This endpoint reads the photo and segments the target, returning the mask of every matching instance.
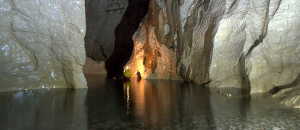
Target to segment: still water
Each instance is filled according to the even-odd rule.
[[[171,130],[270,130],[300,130],[300,110],[290,109],[279,105],[275,102],[267,98],[251,98],[225,97],[215,94],[210,93],[208,89],[190,84],[186,84],[178,81],[134,81],[127,83],[112,81],[99,80],[95,79],[90,81],[90,89],[81,89],[77,91],[73,91],[64,89],[38,90],[17,92],[5,93],[0,93],[0,130],[94,130],[111,129],[122,130],[126,129],[131,130],[156,129]]]

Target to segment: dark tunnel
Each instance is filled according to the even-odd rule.
[[[108,59],[105,66],[107,71],[107,78],[122,78],[123,76],[123,67],[129,60],[131,56],[133,49],[134,46],[132,38],[134,34],[137,30],[144,17],[147,13],[149,2],[149,0],[128,0],[128,6],[123,16],[121,21],[115,30],[115,46],[112,54]]]

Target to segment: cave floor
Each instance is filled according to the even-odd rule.
[[[164,80],[150,81],[143,80],[139,81],[133,80],[130,82],[112,81],[101,78],[95,75],[88,78],[90,89],[80,89],[75,91],[66,89],[47,89],[0,93],[0,130],[89,130],[112,129],[128,130],[141,129],[167,129],[174,130],[179,129],[194,130],[192,129],[203,130],[218,129],[227,130],[231,129],[242,130],[297,130],[300,126],[300,111],[295,109],[290,109],[280,105],[276,104],[273,100],[265,98],[254,98],[226,97],[210,93],[208,89],[203,87],[190,84],[183,83],[179,81],[162,81]]]

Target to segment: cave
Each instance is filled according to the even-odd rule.
[[[108,78],[117,77],[121,77],[123,74],[123,68],[125,65],[129,60],[133,50],[133,46],[134,46],[132,37],[138,28],[141,22],[145,16],[148,10],[149,2],[149,0],[128,0],[128,6],[124,14],[120,23],[115,30],[115,35],[116,39],[115,42],[115,46],[112,54],[108,59],[106,62],[107,76]]]
[[[98,65],[98,67],[90,68],[86,69],[91,69],[88,73],[94,72],[103,69],[103,62],[105,62],[106,77],[110,79],[114,78],[117,79],[121,79],[124,77],[123,74],[125,64],[129,61],[132,53],[134,44],[132,38],[147,13],[149,4],[149,0],[128,0],[127,2],[124,0],[117,0],[107,1],[107,3],[94,0],[87,0],[86,4],[87,28],[87,34],[85,39],[86,43],[86,51],[88,58],[93,60],[94,62],[88,61],[87,65],[88,64],[97,64],[96,62],[102,62],[102,66]],[[95,6],[95,4],[101,4],[105,5],[103,11],[104,15],[114,15],[115,12],[118,15],[115,17],[107,17],[108,20],[116,21],[115,24],[105,28],[104,27],[94,28],[95,24],[105,23],[109,25],[110,21],[100,22],[94,22],[97,21],[102,21],[94,17],[100,17],[101,20],[101,15],[93,14],[97,12],[97,8],[101,8],[99,6]],[[104,36],[98,34],[104,34],[106,33],[111,33],[110,39],[102,39],[100,40],[96,38]]]
[[[0,0],[0,130],[90,130],[107,129],[152,130],[169,129],[208,130],[231,129],[243,130],[250,129],[295,130],[299,129],[300,119],[300,17],[300,0],[161,0]]]

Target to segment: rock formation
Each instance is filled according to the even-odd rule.
[[[123,72],[123,67],[125,66],[129,59],[133,50],[133,41],[132,37],[138,28],[140,23],[143,19],[147,12],[148,8],[148,1],[150,0],[128,0],[128,6],[119,24],[115,29],[115,36],[114,47],[112,55],[110,55],[106,62],[107,76],[109,78],[122,78]]]
[[[250,94],[263,93],[270,93],[281,99],[284,104],[291,105],[300,104],[300,96],[298,91],[292,91],[299,89],[300,71],[300,21],[300,1],[296,0],[220,0],[183,0],[179,1],[169,0],[152,0],[150,4],[150,8],[147,16],[144,20],[135,36],[135,46],[133,55],[126,68],[132,69],[132,72],[143,71],[145,78],[153,78],[168,77],[168,79],[173,79],[179,76],[185,80],[194,82],[200,84],[210,83],[209,86],[222,89],[233,88],[237,88],[245,91]]]
[[[150,0],[149,8],[147,13],[134,37],[134,46],[131,58],[125,68],[130,70],[133,75],[139,75],[143,78],[158,79],[181,79],[199,84],[209,84],[210,87],[224,90],[234,88],[247,94],[270,93],[274,98],[278,98],[284,104],[300,108],[300,32],[300,1],[296,0],[182,0],[178,1],[170,0]],[[46,88],[69,87],[78,88],[85,87],[86,83],[82,71],[85,60],[85,47],[89,57],[98,61],[108,60],[107,70],[117,70],[112,76],[120,74],[119,67],[125,64],[128,52],[124,53],[127,49],[131,50],[131,37],[127,37],[135,32],[138,24],[136,22],[141,20],[146,11],[137,5],[146,6],[145,1],[134,0],[128,1],[136,4],[128,5],[127,0],[86,0],[86,4],[83,0],[45,0],[41,1],[27,0],[0,0],[0,73],[1,91],[34,88]],[[84,6],[86,6],[87,18],[87,33],[84,46],[85,24],[85,13]],[[141,10],[135,15],[131,15],[130,11]],[[123,60],[115,62],[119,57]],[[113,43],[117,44],[115,48]]]
[[[86,48],[87,56],[97,61],[104,61],[108,59],[108,58],[112,53],[114,48],[115,36],[115,30],[121,20],[123,15],[126,10],[128,4],[127,0],[85,0],[86,9],[87,33],[86,31],[85,44]]]
[[[39,88],[53,88],[66,87],[79,88],[86,87],[86,82],[82,70],[85,60],[84,38],[85,32],[85,15],[84,0],[43,0],[39,1],[31,0],[0,0],[0,82],[1,84],[0,91]]]
[[[106,61],[113,52],[115,45],[115,30],[122,18],[126,9],[128,4],[127,0],[85,0],[86,18],[86,25],[87,27],[85,39],[85,45],[87,56],[86,64],[84,68],[84,73],[88,75],[97,73],[98,74],[104,74],[106,69],[104,65]]]

